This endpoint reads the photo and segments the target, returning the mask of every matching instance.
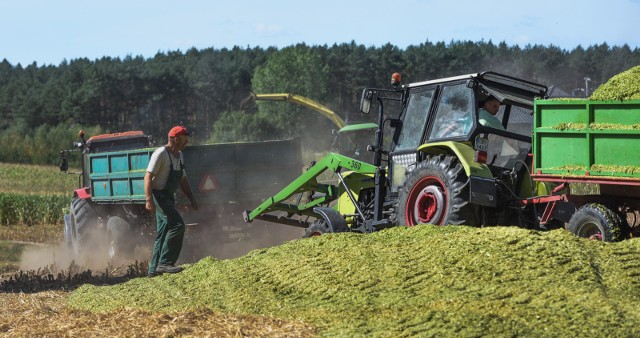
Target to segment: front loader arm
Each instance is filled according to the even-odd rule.
[[[297,226],[305,226],[296,220],[268,215],[272,211],[284,211],[291,215],[299,215],[316,216],[312,208],[331,202],[340,196],[338,186],[329,184],[320,184],[317,180],[318,176],[328,170],[339,173],[343,170],[354,171],[363,174],[367,174],[371,175],[375,174],[375,166],[341,155],[334,153],[330,153],[314,165],[275,195],[266,200],[252,211],[245,211],[243,215],[245,221],[250,222],[256,219],[261,219],[281,223]],[[318,192],[324,195],[297,204],[286,203],[293,195],[305,192]]]

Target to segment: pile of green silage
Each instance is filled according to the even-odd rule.
[[[411,228],[399,227],[367,235],[344,233],[291,241],[278,247],[253,251],[243,257],[223,261],[207,258],[187,267],[182,273],[151,278],[139,278],[120,285],[100,287],[85,285],[69,295],[69,306],[104,313],[120,308],[134,308],[156,312],[177,312],[205,308],[235,314],[253,314],[304,321],[317,327],[320,335],[336,336],[476,336],[489,334],[497,336],[640,336],[638,304],[640,300],[640,238],[616,243],[607,243],[577,238],[563,230],[540,232],[508,227],[483,228],[459,227],[437,227],[425,225]]]
[[[631,68],[628,70],[614,76],[605,83],[597,88],[593,93],[590,98],[592,100],[640,100],[640,65]]]

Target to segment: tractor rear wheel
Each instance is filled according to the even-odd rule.
[[[439,155],[437,156],[430,156],[424,161],[418,164],[414,170],[409,173],[404,185],[400,190],[399,195],[397,213],[398,225],[414,226],[420,224],[449,225],[468,225],[473,226],[478,225],[476,207],[469,203],[469,180],[460,161],[455,157],[447,155]]]
[[[70,209],[71,217],[71,229],[69,229],[71,242],[71,246],[76,253],[92,247],[97,236],[99,236],[96,232],[98,231],[99,227],[97,215],[92,205],[85,199],[76,198],[72,200]]]
[[[628,225],[623,221],[619,215],[612,210],[601,204],[595,203],[590,203],[581,207],[571,218],[568,225],[567,230],[579,237],[610,242],[620,241],[627,237],[628,231]]]

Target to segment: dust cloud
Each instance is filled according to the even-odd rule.
[[[252,250],[276,246],[291,240],[302,238],[305,229],[286,225],[256,220],[247,224],[242,217],[242,210],[251,210],[289,184],[303,172],[301,144],[296,139],[283,141],[189,146],[184,151],[187,176],[199,207],[197,211],[192,210],[188,201],[181,191],[176,196],[176,205],[186,224],[185,238],[177,265],[196,262],[205,257],[227,259],[239,257]],[[150,214],[138,219],[149,218],[137,224],[130,223],[132,232],[120,237],[134,245],[133,250],[120,251],[123,255],[110,259],[105,227],[96,226],[95,241],[78,252],[64,244],[55,246],[31,248],[23,253],[21,269],[26,270],[50,269],[54,267],[67,271],[69,266],[79,266],[85,270],[101,271],[117,269],[135,262],[142,262],[148,266],[156,233],[155,217]],[[215,175],[215,189],[200,189],[204,178]],[[118,215],[119,205],[110,210],[110,215]],[[96,205],[96,213],[101,214],[100,207]],[[106,217],[110,220],[115,217]]]
[[[63,242],[56,245],[40,245],[27,247],[22,253],[20,265],[20,270],[25,271],[40,271],[44,273],[56,274],[63,271],[70,272],[76,272],[90,270],[97,272],[109,271],[109,274],[117,275],[120,272],[125,273],[127,264],[138,261],[139,262],[148,261],[148,257],[150,252],[140,245],[136,246],[132,254],[128,257],[118,257],[111,259],[109,256],[108,244],[105,239],[106,237],[102,229],[97,228],[90,235],[89,243],[86,248],[78,251]]]
[[[239,257],[255,249],[265,248],[279,245],[291,240],[302,238],[305,229],[280,224],[256,220],[251,223],[245,223],[240,212],[228,212],[210,212],[199,215],[198,219],[203,220],[197,223],[188,223],[189,217],[185,214],[186,229],[182,252],[178,264],[195,262],[205,257],[209,256],[219,259],[227,259]]]
[[[305,229],[261,221],[255,221],[251,223],[245,223],[240,214],[219,212],[211,213],[202,213],[198,212],[198,220],[204,220],[197,223],[189,223],[190,219],[189,215],[185,215],[186,228],[182,251],[177,265],[196,262],[205,257],[213,257],[220,260],[239,257],[252,250],[276,246],[291,240],[302,238]],[[78,252],[64,243],[49,246],[43,245],[29,247],[23,251],[20,264],[20,270],[27,271],[40,271],[44,273],[56,274],[63,271],[72,272],[91,270],[95,272],[101,272],[108,271],[111,276],[126,272],[128,265],[137,262],[143,262],[146,267],[151,257],[153,243],[156,235],[155,224],[140,226],[136,234],[137,242],[132,252],[127,256],[109,257],[107,245],[104,240],[105,234],[98,232],[93,236],[94,240],[88,247]]]

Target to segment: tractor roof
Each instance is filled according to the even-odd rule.
[[[547,87],[540,84],[491,71],[486,71],[479,73],[475,73],[445,78],[406,84],[402,87],[407,89],[415,87],[419,87],[427,85],[438,84],[463,80],[472,80],[476,81],[479,88],[479,92],[487,96],[493,96],[499,99],[503,103],[510,103],[518,105],[532,105],[532,99],[535,97],[545,98],[547,91]]]

